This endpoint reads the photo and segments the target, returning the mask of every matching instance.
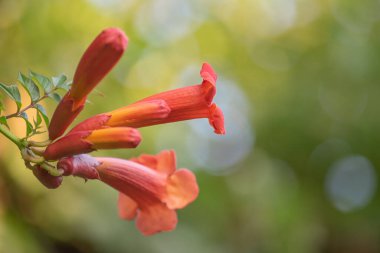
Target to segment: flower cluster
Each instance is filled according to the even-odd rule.
[[[58,161],[57,167],[60,175],[52,175],[42,168],[37,166],[33,170],[34,175],[48,188],[56,188],[61,184],[63,176],[78,176],[86,180],[95,179],[102,181],[119,192],[118,208],[120,217],[129,220],[136,219],[136,226],[145,235],[150,235],[162,231],[169,231],[174,229],[177,223],[176,209],[181,209],[196,199],[199,190],[194,174],[188,169],[176,169],[176,156],[174,151],[170,150],[163,151],[156,155],[143,155],[128,160],[106,157],[94,157],[86,154],[99,149],[137,148],[142,138],[137,128],[148,126],[199,118],[207,118],[215,133],[220,134],[225,134],[223,112],[213,101],[216,91],[216,82],[217,76],[209,64],[204,63],[200,73],[203,80],[200,84],[172,90],[156,94],[115,110],[93,116],[76,125],[67,134],[63,135],[73,121],[83,109],[87,96],[119,60],[127,46],[127,38],[121,30],[110,27],[97,36],[82,57],[75,73],[72,86],[57,107],[53,115],[49,128],[49,137],[52,141],[42,153],[43,158],[47,161]]]

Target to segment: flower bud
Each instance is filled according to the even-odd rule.
[[[83,131],[71,133],[59,139],[47,147],[43,155],[46,160],[57,160],[63,157],[71,156],[79,154],[88,153],[100,149],[136,148],[141,141],[141,135],[137,129],[126,127],[116,127],[114,128],[108,128],[95,130]]]
[[[124,32],[116,28],[110,28],[103,31],[98,35],[85,52],[79,63],[75,73],[72,86],[55,110],[49,128],[49,139],[54,140],[63,134],[68,127],[82,110],[88,95],[95,87],[107,74],[119,60],[126,48],[127,44],[127,38],[124,33]]]
[[[58,177],[50,175],[46,170],[37,165],[32,170],[34,175],[46,188],[50,189],[54,189],[58,188],[61,184],[63,180],[63,178],[62,176],[58,176]]]

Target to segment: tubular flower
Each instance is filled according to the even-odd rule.
[[[62,176],[58,176],[58,177],[50,175],[47,171],[39,166],[35,166],[32,171],[33,171],[34,176],[47,188],[50,189],[54,189],[58,188],[61,184],[63,180],[63,178]]]
[[[49,138],[53,140],[62,135],[67,128],[81,111],[83,109],[87,96],[112,68],[119,60],[126,48],[127,44],[127,38],[122,30],[115,28],[109,28],[100,33],[86,50],[79,63],[75,73],[72,86],[55,110],[49,128]]]
[[[204,63],[200,73],[203,80],[202,84],[177,89],[164,92],[148,97],[137,102],[119,109],[110,112],[97,115],[86,120],[80,123],[70,131],[72,132],[110,127],[115,127],[124,126],[137,128],[147,126],[166,123],[193,119],[198,118],[208,118],[210,125],[214,128],[214,132],[218,134],[225,134],[224,123],[224,117],[222,111],[216,104],[212,102],[216,92],[216,81],[217,77],[210,64]]]
[[[57,160],[62,157],[91,152],[95,150],[102,149],[132,148],[137,147],[141,140],[141,135],[137,129],[126,127],[117,127],[115,128],[109,128],[76,132],[63,137],[51,144],[47,147],[43,155],[46,160]]]
[[[176,209],[181,209],[196,199],[199,191],[195,176],[192,172],[186,169],[176,170],[176,160],[174,151],[163,151],[156,155],[142,155],[136,159],[126,160],[114,158],[101,157],[95,158],[88,155],[81,155],[68,158],[64,158],[59,161],[57,166],[68,174],[79,175],[83,176],[82,170],[87,172],[91,170],[98,173],[98,179],[109,185],[119,191],[119,199],[118,204],[119,214],[121,218],[129,220],[136,218],[136,225],[143,235],[150,235],[162,231],[171,231],[176,227],[177,221]]]

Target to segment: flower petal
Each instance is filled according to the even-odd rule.
[[[90,152],[94,150],[91,143],[85,140],[85,139],[92,131],[84,131],[82,132],[78,132],[64,136],[48,146],[45,151],[43,155],[46,160],[57,160],[60,158],[67,156],[71,156],[77,154],[86,153]]]
[[[118,206],[119,214],[120,218],[128,220],[132,220],[136,217],[137,211],[138,206],[136,202],[132,199],[126,195],[120,192],[119,193]]]
[[[141,231],[142,234],[146,235],[151,235],[160,232],[166,231],[170,231],[174,230],[178,221],[177,219],[177,215],[175,211],[170,209],[164,204],[158,201],[145,206],[140,209],[137,215],[136,224],[137,228]]]
[[[201,74],[203,80],[201,84],[176,89],[163,92],[150,96],[130,105],[121,108],[110,112],[97,115],[82,122],[72,129],[71,132],[98,129],[108,127],[132,127],[137,128],[154,125],[201,118],[208,118],[211,125],[214,129],[214,132],[218,134],[225,134],[224,123],[224,118],[221,109],[212,103],[214,97],[216,93],[216,87],[215,83],[217,78],[215,73],[209,64],[205,63],[202,67]]]
[[[50,140],[54,140],[63,134],[67,128],[71,123],[83,109],[84,105],[78,107],[74,110],[72,110],[73,104],[74,104],[74,100],[70,97],[70,92],[68,92],[63,98],[59,104],[58,105],[53,114],[49,127],[48,126],[49,138]]]
[[[99,179],[99,175],[96,169],[96,167],[100,164],[96,159],[89,155],[85,154],[80,154],[82,155],[78,155],[70,157],[65,157],[59,160],[57,164],[57,168],[63,170],[64,174],[62,175],[67,176],[71,175],[80,177],[86,180],[89,179]]]
[[[200,74],[204,81],[206,81],[215,86],[217,78],[217,75],[213,69],[210,64],[206,63],[203,63],[200,73]]]
[[[166,102],[160,98],[156,100],[141,102],[126,106],[110,112],[96,115],[83,121],[74,127],[69,133],[80,131],[92,130],[104,128],[109,127],[140,127],[141,125],[145,125],[144,122],[149,122],[153,120],[159,120],[167,117],[171,111]]]
[[[96,150],[99,149],[106,149],[129,148],[134,148],[138,146],[141,141],[141,136],[138,130],[133,128],[127,127],[117,127],[113,128],[108,128],[91,131],[93,132],[84,138],[86,141],[92,144],[91,147]]]
[[[139,102],[110,112],[106,114],[112,117],[107,121],[106,125],[111,127],[120,126],[127,126],[132,127],[137,126],[141,126],[142,122],[152,120],[157,120],[162,119],[167,117],[171,111],[168,105],[165,101],[161,99],[154,100],[141,102]]]
[[[71,90],[71,95],[74,100],[73,110],[74,110],[85,102],[87,96],[112,68],[119,60],[126,48],[128,39],[122,30],[115,28],[109,28],[104,30],[97,36],[84,53],[79,63],[75,73]]]
[[[212,104],[210,108],[210,111],[209,124],[214,128],[214,132],[217,134],[222,134],[224,135],[226,131],[225,132],[224,121],[224,116],[222,111],[216,104]]]
[[[54,189],[58,188],[61,184],[63,180],[63,178],[62,176],[58,176],[58,177],[50,175],[47,171],[39,166],[37,166],[33,168],[33,173],[36,178],[47,188],[50,189]]]
[[[212,68],[208,63],[204,63],[200,72],[201,77],[203,78],[202,87],[204,89],[205,99],[209,105],[211,104],[214,97],[216,93],[216,84],[217,76],[213,69]]]
[[[156,171],[160,172],[166,175],[169,175],[173,173],[176,169],[176,159],[175,152],[172,150],[165,150],[167,151],[163,151],[156,155],[149,155],[145,154],[140,156],[139,157],[130,159],[132,161],[136,162]]]
[[[107,157],[92,157],[88,155],[80,155],[68,158],[61,159],[58,163],[58,168],[63,170],[65,174],[79,174],[83,175],[95,169],[97,172],[97,178],[115,189],[119,192],[119,199],[118,204],[119,216],[124,219],[131,220],[136,217],[136,227],[145,235],[149,235],[163,231],[171,231],[176,227],[177,221],[176,209],[183,208],[197,197],[199,191],[194,173],[186,169],[175,171],[175,152],[170,150],[161,152],[156,155],[143,155],[137,158],[133,159],[133,161]]]
[[[83,131],[70,133],[51,144],[47,147],[44,153],[45,160],[56,160],[63,157],[92,152],[93,151],[99,149],[135,148],[141,141],[141,135],[137,129],[126,127],[119,127],[115,128],[108,128],[96,130]]]
[[[126,48],[127,44],[127,38],[124,33],[124,32],[116,28],[110,28],[104,30],[97,36],[84,53],[80,61],[76,70],[71,88],[64,97],[54,112],[49,128],[49,139],[54,140],[63,134],[67,128],[73,121],[83,108],[88,95],[113,67],[119,60]]]
[[[167,193],[164,201],[170,209],[180,209],[184,207],[195,200],[199,194],[199,190],[194,173],[186,169],[182,169],[177,171],[169,177],[168,182],[166,189]]]
[[[100,114],[96,115],[83,121],[70,130],[68,134],[70,134],[76,132],[92,130],[101,129],[106,127],[106,122],[110,119],[111,115],[103,114]]]

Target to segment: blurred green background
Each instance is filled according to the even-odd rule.
[[[96,154],[127,158],[143,153],[157,153],[163,149],[176,149],[179,166],[191,169],[196,173],[201,190],[199,198],[185,209],[178,211],[179,221],[176,231],[148,237],[140,235],[133,223],[119,220],[116,207],[117,191],[99,182],[88,182],[75,178],[65,178],[63,185],[55,190],[46,190],[23,165],[17,148],[4,138],[0,137],[0,252],[14,253],[75,252],[147,252],[170,253],[184,252],[227,253],[231,252],[254,253],[380,252],[380,206],[377,175],[380,168],[379,100],[380,94],[380,2],[373,0],[143,0],[0,0],[0,81],[9,84],[16,83],[18,72],[32,70],[51,77],[65,72],[71,79],[82,53],[97,34],[106,27],[121,27],[129,37],[128,49],[119,63],[90,97],[90,102],[77,121],[101,112],[112,110],[159,91],[200,83],[199,72],[202,62],[208,61],[219,75],[216,101],[225,113],[227,134],[221,137],[213,134],[205,119],[157,126],[141,129],[144,140],[136,150],[120,150],[100,152]],[[11,126],[19,134],[24,130],[18,121]],[[48,102],[46,106],[50,114],[56,104]]]

